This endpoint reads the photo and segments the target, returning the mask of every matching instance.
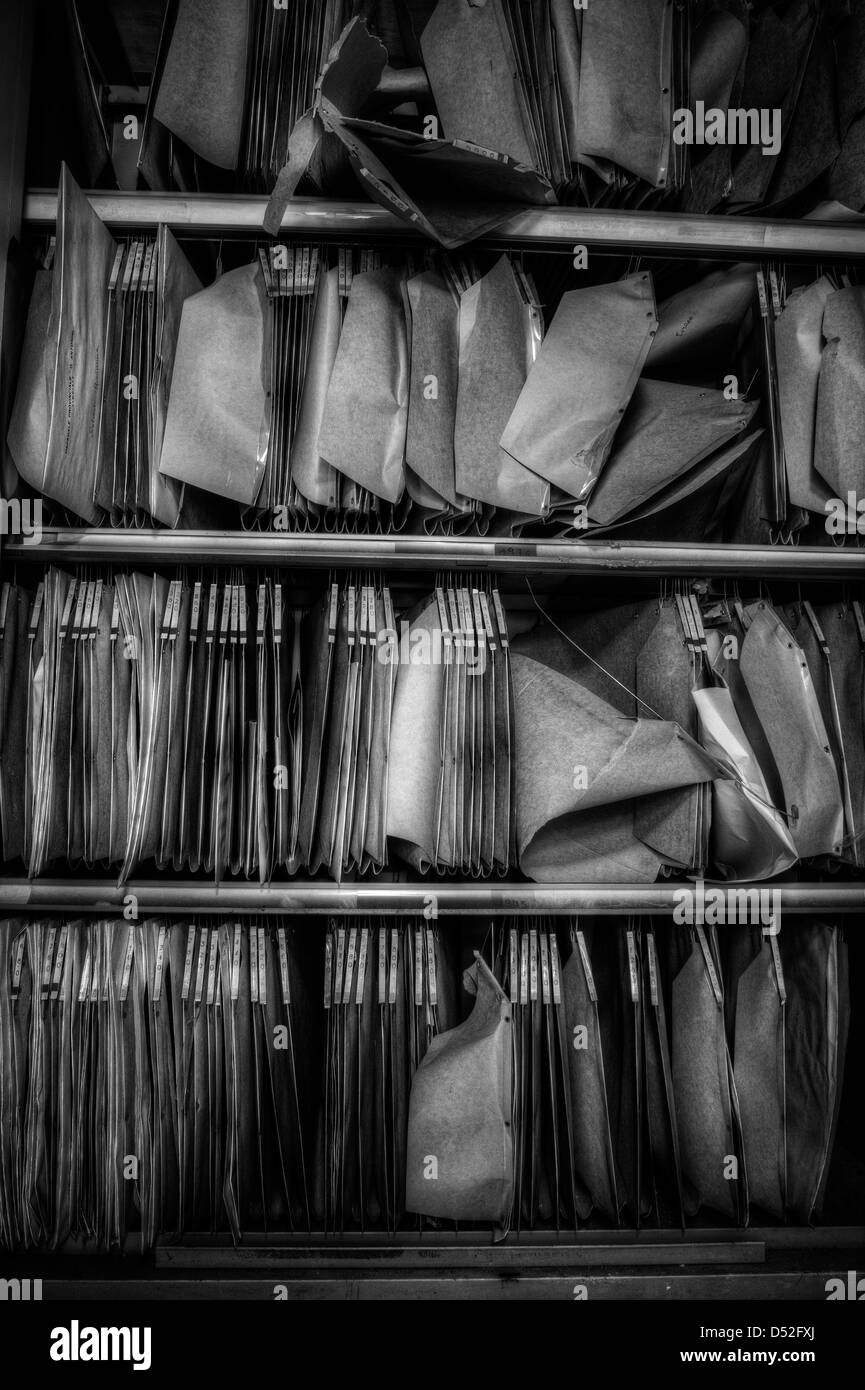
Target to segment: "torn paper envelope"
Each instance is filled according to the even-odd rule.
[[[692,696],[698,712],[700,741],[705,749],[729,768],[736,781],[719,779],[714,782],[710,847],[711,863],[722,879],[733,881],[759,881],[777,876],[797,862],[798,854],[781,813],[772,805],[768,788],[737,714],[729,691],[724,685],[694,691]]]
[[[501,438],[501,446],[517,461],[577,500],[587,499],[605,463],[648,354],[657,322],[651,275],[645,272],[618,282],[564,293]]]
[[[400,649],[400,657],[391,722],[387,817],[387,836],[396,842],[397,852],[424,873],[435,861],[438,819],[438,799],[442,760],[440,740],[444,701],[445,666],[440,662],[411,660],[410,638],[404,633]],[[437,605],[433,599],[410,624],[410,633],[441,636]]]
[[[455,457],[456,489],[461,495],[508,510],[543,516],[549,503],[549,483],[524,467],[501,448],[498,442],[522,389],[533,358],[533,313],[519,286],[511,261],[503,255],[488,273],[461,294],[459,325],[459,378],[455,430]]]
[[[822,330],[825,341],[820,370],[815,438],[815,467],[832,491],[832,495],[846,503],[850,491],[860,500],[865,494],[865,286],[852,285],[838,291],[829,298],[825,307]]]
[[[822,326],[826,305],[833,295],[833,287],[825,276],[791,293],[774,325],[775,347],[782,435],[789,501],[794,506],[825,515],[825,504],[831,494],[828,486],[815,470],[814,454],[818,393],[823,347]]]
[[[753,266],[742,264],[713,271],[663,301],[658,308],[659,325],[646,361],[645,374],[652,376],[690,375],[706,367],[723,374],[729,364],[744,317],[755,296],[756,278]]]
[[[181,0],[155,102],[154,117],[200,156],[221,169],[237,168],[244,109],[251,8],[250,0]]]
[[[56,245],[51,273],[51,302],[40,372],[36,370],[39,344],[28,345],[25,366],[10,424],[9,445],[12,458],[25,481],[90,524],[98,524],[103,514],[94,502],[95,471],[100,445],[100,429],[109,282],[116,249],[113,239],[64,165],[61,172],[58,200]],[[44,315],[44,300],[37,299],[33,310],[39,320]]]
[[[599,525],[609,525],[627,515],[745,429],[758,407],[754,402],[725,400],[723,392],[680,384],[643,378],[638,384],[618,432],[614,448],[588,503],[590,520]]]
[[[656,873],[661,858],[646,855],[644,847],[634,844],[632,801],[653,794],[712,780],[716,773],[709,757],[676,725],[663,720],[629,719],[574,681],[514,651],[512,661],[515,714],[517,844],[521,868],[532,878],[539,866],[548,881],[556,881],[546,847],[552,836],[558,851],[566,855],[572,837],[575,858],[582,855],[584,841],[593,867],[601,867],[605,841],[612,845],[611,863],[597,881],[623,881],[622,874],[635,856],[643,861],[645,874],[654,860]],[[621,803],[621,827],[606,820],[604,841],[592,832],[602,813]]]
[[[502,152],[471,141],[434,140],[400,127],[360,117],[380,81],[388,60],[387,49],[358,16],[349,22],[334,45],[320,77],[314,107],[296,124],[289,143],[289,161],[279,177],[264,218],[265,230],[277,233],[289,200],[305,172],[314,167],[321,150],[323,132],[338,138],[348,153],[353,169],[369,195],[424,234],[453,247],[495,228],[520,206],[556,203],[554,191],[542,174]]]
[[[262,274],[257,262],[228,272],[208,288],[184,301],[160,465],[164,474],[248,506],[255,502],[265,471],[267,448],[267,402],[264,354],[268,308]]]
[[[403,273],[395,269],[383,268],[354,275],[327,393],[317,447],[322,458],[344,475],[382,499],[395,504],[405,489],[405,448],[409,384],[408,342],[402,292]]]

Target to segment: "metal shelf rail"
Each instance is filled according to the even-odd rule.
[[[812,220],[794,221],[691,214],[671,214],[572,208],[547,208],[519,211],[484,241],[488,244],[555,246],[582,244],[598,249],[678,255],[756,259],[814,258],[847,261],[865,260],[865,221],[847,222]],[[123,229],[156,227],[162,221],[174,229],[204,235],[263,237],[262,221],[267,200],[264,196],[122,192],[91,192],[88,196],[99,217],[110,226]],[[293,198],[283,218],[282,234],[297,237],[375,238],[415,239],[411,228],[376,203]],[[56,190],[28,190],[24,204],[24,221],[32,228],[56,222]]]
[[[579,912],[602,914],[671,914],[680,902],[682,889],[689,889],[696,907],[700,896],[694,884],[568,885],[449,883],[434,878],[425,883],[376,882],[344,884],[299,881],[265,885],[245,882],[216,884],[198,881],[131,881],[122,885],[103,879],[0,878],[0,912],[41,911],[88,912],[96,915],[123,912],[134,901],[135,912],[183,915],[192,913],[419,914],[424,916],[463,915],[573,914]],[[749,903],[760,903],[754,893],[778,892],[781,913],[849,913],[865,911],[865,883],[771,883],[704,886],[707,896],[714,887],[749,893]]]
[[[853,580],[865,578],[865,548],[835,546],[815,547],[608,541],[506,540],[335,535],[295,535],[282,532],[204,531],[90,528],[45,528],[39,541],[9,540],[3,553],[17,561],[75,563],[89,561],[184,563],[242,564],[328,568],[338,565],[436,571],[443,569],[548,574],[572,572],[595,577],[617,572],[668,577],[764,577],[768,574],[792,580]]]

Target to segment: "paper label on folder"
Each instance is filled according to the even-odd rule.
[[[60,990],[68,938],[68,926],[64,925],[61,929],[59,939],[52,983],[52,997],[56,997]]]
[[[542,1001],[545,1005],[550,1003],[550,980],[548,939],[546,932],[541,932],[540,937],[541,971],[542,991]]]
[[[583,931],[577,931],[576,935],[578,947],[580,954],[589,993],[590,999],[593,1003],[597,1003],[597,994],[589,957],[584,935]]]
[[[357,956],[358,942],[358,928],[354,925],[349,932],[346,954],[345,978],[342,991],[342,1002],[346,1005],[351,1004],[351,995],[354,976],[354,969]]]
[[[265,929],[261,925],[257,929],[258,963],[258,989],[259,1003],[264,1007],[267,1003],[267,985],[266,968],[267,962]]]
[[[435,953],[435,944],[434,933],[432,927],[427,927],[426,931],[427,937],[427,963],[429,986],[429,1001],[432,1007],[437,1005],[437,977]]]
[[[391,934],[391,949],[389,991],[388,999],[390,1004],[396,1004],[397,986],[398,950],[398,933],[397,929],[392,929]]]
[[[415,1006],[421,1006],[423,1002],[423,942],[421,928],[416,928],[415,933]]]
[[[128,992],[134,955],[135,937],[136,928],[131,924],[128,929],[126,948],[121,978],[120,998],[121,1002],[127,1002]],[[66,944],[62,941],[61,948]]]
[[[188,929],[186,954],[181,994],[181,999],[184,1001],[188,1000],[190,990],[192,970],[194,956],[195,936],[195,926],[190,925]]]
[[[695,928],[715,999],[718,1007],[722,1007],[723,999],[721,988],[711,951],[702,925]]]
[[[236,923],[234,927],[231,970],[230,993],[232,1002],[237,1002],[239,995],[240,972],[241,962],[242,936],[241,925]]]
[[[250,988],[251,1001],[257,1004],[259,995],[258,948],[258,934],[255,926],[249,926],[249,954]]]
[[[358,1006],[362,1005],[367,959],[369,930],[366,926],[361,929],[358,963],[358,970],[355,1002]]]
[[[23,966],[23,960],[26,941],[26,933],[22,931],[17,940],[12,973],[11,993],[13,998],[17,998],[20,991],[20,985]]]
[[[386,1003],[387,987],[387,936],[386,929],[380,928],[378,934],[378,945],[379,949],[378,960],[378,989],[377,996],[379,1004],[382,1005]]]
[[[78,1002],[82,1003],[86,1000],[89,990],[89,985],[91,965],[91,949],[89,943],[87,948],[81,977],[79,985]],[[19,979],[20,977],[20,961],[19,963]],[[14,991],[14,977],[13,979],[13,993]]]
[[[635,934],[633,930],[627,930],[627,942],[631,998],[633,1003],[639,1003],[639,984],[636,953]]]
[[[165,950],[167,929],[163,923],[159,929],[157,944],[153,993],[153,1003],[159,1002],[161,997],[164,967]]]
[[[202,998],[207,958],[208,934],[208,927],[202,927],[197,963],[194,1001],[196,1005],[200,1004]]]
[[[653,1006],[658,1007],[659,1003],[657,962],[655,948],[654,933],[650,930],[646,936],[647,952],[651,1002]]]
[[[554,929],[550,934],[549,943],[552,980],[552,993],[553,1003],[557,1005],[561,1003],[561,987],[560,964],[556,934]]]
[[[287,952],[286,932],[284,927],[280,926],[277,931],[283,1003],[287,1006],[290,1002],[290,991]]]
[[[333,947],[333,935],[329,931],[325,945],[324,999],[324,1005],[325,1009],[330,1009],[332,1000]]]
[[[341,1005],[343,996],[343,975],[345,951],[346,933],[345,928],[339,927],[337,934],[337,946],[333,995],[333,1005]]]
[[[211,933],[210,952],[208,966],[208,986],[207,1001],[209,1005],[214,1005],[216,1001],[216,987],[218,948],[218,930],[214,928]]]
[[[41,983],[41,996],[42,1000],[47,999],[51,981],[54,944],[57,928],[51,925],[48,930],[43,962],[43,967]]]

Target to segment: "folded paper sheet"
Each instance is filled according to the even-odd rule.
[[[786,1059],[786,1010],[787,994],[780,954],[767,938],[740,977],[736,985],[735,1028],[733,1051],[737,1090],[741,1111],[743,1141],[747,1157],[749,1193],[752,1202],[780,1221],[785,1218],[787,1189]]]
[[[445,501],[457,506],[455,482],[454,445],[459,363],[459,300],[442,276],[433,271],[428,271],[407,280],[407,292],[411,316],[411,375],[406,444],[406,465]]]
[[[318,439],[325,410],[328,389],[340,341],[341,321],[338,268],[333,267],[321,276],[317,293],[307,367],[304,379],[298,423],[291,446],[290,463],[292,481],[304,499],[320,507],[335,509],[339,500],[339,482],[337,473],[319,452]]]
[[[578,129],[580,153],[612,161],[654,186],[662,187],[669,181],[673,103],[671,94],[672,30],[666,0],[605,0],[604,5],[589,6],[582,17],[581,60]]]
[[[157,119],[207,161],[225,170],[237,168],[242,128],[247,71],[247,51],[252,0],[181,0],[157,95],[154,113]]]
[[[672,1061],[675,1102],[687,1214],[694,1215],[703,1205],[733,1220],[743,1211],[747,1214],[747,1187],[741,1146],[737,1146],[738,1108],[730,1056],[725,1036],[722,988],[715,955],[714,928],[699,928],[702,943],[693,938],[688,955],[672,981]]]
[[[456,1220],[490,1221],[507,1228],[514,1196],[514,1157],[511,1121],[513,1102],[513,1045],[511,1004],[489,969],[480,958],[465,977],[466,987],[476,994],[475,1005],[467,1021],[433,1039],[412,1081],[407,1140],[406,1209],[425,1215]],[[431,1160],[435,1162],[436,1181],[426,1179]]]
[[[525,383],[537,343],[536,316],[521,291],[512,263],[503,255],[486,275],[461,294],[459,328],[459,382],[455,428],[455,470],[458,493],[513,512],[542,516],[546,509],[550,486],[500,447],[499,441]]]
[[[829,740],[805,656],[779,615],[763,601],[746,610],[751,620],[740,651],[741,674],[781,775],[789,822],[789,830],[800,858],[829,853],[840,846],[843,836],[843,811],[841,791]]]
[[[711,780],[715,773],[709,758],[674,724],[661,720],[626,718],[582,686],[515,652],[512,657],[517,760],[516,783],[518,849],[521,869],[539,882],[591,882],[654,881],[662,858],[642,842],[634,829],[634,802],[668,790]]]
[[[651,277],[645,272],[610,285],[568,292],[562,299],[501,438],[501,445],[511,456],[579,502],[589,497],[610,452],[615,434],[640,375],[657,326]]]
[[[755,296],[756,283],[753,265],[743,264],[711,272],[664,300],[658,307],[658,330],[651,344],[645,367],[646,375],[667,377],[682,374],[686,376],[706,367],[722,373],[727,370],[746,313]]]
[[[829,298],[825,306],[822,329],[825,344],[820,367],[814,449],[815,466],[834,496],[846,504],[850,491],[859,499],[865,494],[865,375],[865,286],[851,286],[838,291]]]
[[[396,503],[405,489],[405,449],[409,383],[408,344],[400,273],[389,268],[353,275],[348,305],[330,378],[317,445],[321,457],[347,477],[385,501]]]
[[[257,265],[251,264],[225,274],[210,287],[186,300],[183,307],[160,468],[164,474],[250,506],[256,501],[264,473],[267,444],[267,405],[264,364],[266,307],[263,278]]]
[[[50,284],[50,314],[45,324],[44,282],[33,302],[18,391],[9,429],[9,450],[21,476],[37,490],[66,507],[88,524],[97,524],[102,514],[94,502],[95,472],[98,457],[108,292],[115,251],[114,241],[64,165],[58,193],[58,231]]]
[[[775,344],[781,424],[789,500],[792,505],[824,515],[825,502],[831,494],[828,485],[815,471],[815,439],[817,420],[818,389],[823,351],[822,327],[827,303],[834,297],[831,284],[824,276],[812,284],[791,293],[775,323]]]
[[[618,1223],[621,1203],[619,1192],[607,1095],[606,1072],[620,1060],[605,1055],[601,1033],[597,991],[590,958],[590,937],[576,929],[572,934],[572,952],[562,971],[567,1037],[574,1040],[580,1027],[586,1030],[585,1047],[576,1047],[572,1041],[568,1051],[576,1170],[595,1207],[611,1221]]]
[[[774,877],[796,863],[797,851],[781,814],[771,803],[765,780],[740,722],[729,689],[720,686],[693,691],[700,722],[700,741],[703,747],[731,769],[736,781],[718,780],[713,785],[711,841],[711,859],[716,871],[730,880],[757,881]]]
[[[588,504],[590,520],[605,526],[626,517],[643,503],[723,447],[750,423],[756,409],[756,403],[725,400],[723,392],[644,378],[637,385],[628,410],[617,433],[614,448]]]

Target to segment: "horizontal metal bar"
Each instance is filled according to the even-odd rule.
[[[683,254],[761,259],[806,257],[846,261],[865,259],[865,225],[811,220],[800,221],[672,213],[654,213],[561,207],[521,210],[483,240],[493,243],[522,243],[552,246],[580,244],[609,249],[654,251],[664,256]],[[165,222],[176,230],[263,237],[262,220],[268,199],[264,196],[122,192],[90,192],[90,202],[103,221],[115,228],[147,228]],[[282,233],[294,236],[376,237],[413,238],[411,228],[375,203],[305,198],[291,199],[282,222]],[[25,199],[24,218],[32,227],[55,223],[57,195],[55,190],[30,190]]]
[[[747,546],[575,540],[568,542],[549,540],[511,541],[470,538],[369,537],[220,531],[123,530],[81,527],[45,529],[39,541],[10,540],[3,553],[19,561],[58,562],[105,561],[168,564],[187,562],[330,568],[337,565],[423,570],[461,569],[524,573],[562,573],[572,571],[592,577],[619,572],[675,576],[776,577],[794,580],[865,579],[865,550],[854,547]]]
[[[312,914],[377,914],[472,915],[540,913],[564,915],[580,912],[607,914],[667,914],[684,901],[682,889],[694,891],[692,884],[608,885],[452,884],[433,879],[425,883],[370,882],[341,885],[324,882],[297,882],[278,884],[135,881],[121,885],[102,879],[10,879],[0,880],[0,910],[84,912],[109,915],[122,910],[129,899],[134,899],[137,912],[166,914],[262,912]],[[865,910],[865,883],[739,884],[736,891],[755,892],[772,890],[778,893],[782,913],[817,912],[845,913]]]
[[[755,1240],[706,1243],[692,1243],[680,1236],[678,1244],[654,1243],[650,1239],[638,1244],[539,1245],[530,1247],[492,1245],[466,1246],[462,1245],[401,1247],[263,1246],[248,1245],[220,1247],[162,1246],[156,1250],[155,1268],[250,1270],[274,1269],[295,1270],[323,1269],[402,1270],[425,1268],[469,1269],[492,1274],[499,1270],[658,1266],[663,1265],[718,1265],[757,1264],[765,1262],[766,1246]]]
[[[759,1242],[768,1250],[832,1250],[865,1248],[865,1226],[835,1226],[713,1227],[689,1226],[685,1234],[680,1228],[580,1228],[578,1232],[531,1230],[510,1231],[504,1238],[498,1238],[488,1229],[474,1229],[463,1225],[457,1230],[404,1230],[393,1234],[371,1231],[338,1234],[317,1229],[310,1231],[245,1231],[243,1239],[245,1248],[299,1247],[324,1251],[339,1248],[354,1250],[371,1248],[383,1252],[419,1247],[428,1253],[440,1248],[468,1247],[481,1250],[519,1249],[528,1252],[539,1246],[570,1253],[600,1245],[609,1247],[638,1246],[646,1243],[679,1246],[685,1241],[690,1245]],[[156,1242],[156,1263],[168,1258],[178,1264],[186,1251],[234,1249],[234,1241],[228,1232],[188,1231],[178,1239],[167,1235]],[[59,1253],[100,1255],[96,1242],[77,1238],[65,1242]],[[141,1250],[138,1235],[128,1234],[124,1248],[125,1254],[134,1254]]]
[[[510,1272],[495,1276],[472,1272],[399,1275],[353,1273],[349,1276],[289,1276],[279,1280],[281,1296],[290,1301],[350,1302],[392,1300],[417,1301],[535,1301],[560,1300],[573,1303],[576,1273],[591,1306],[600,1301],[630,1301],[676,1302],[744,1300],[750,1302],[825,1301],[827,1279],[839,1277],[846,1288],[847,1268],[840,1257],[813,1268],[759,1266],[732,1271],[723,1267],[650,1270],[629,1273],[589,1272],[526,1274]],[[115,1268],[102,1277],[55,1278],[53,1273],[42,1279],[42,1299],[48,1301],[111,1303],[121,1301],[223,1301],[231,1303],[274,1300],[274,1277],[181,1275],[118,1278]]]

